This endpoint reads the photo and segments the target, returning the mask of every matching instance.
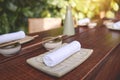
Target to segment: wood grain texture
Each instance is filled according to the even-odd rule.
[[[118,80],[120,79],[118,76],[120,75],[119,70],[120,72],[120,65],[119,60],[120,54],[119,56],[120,48],[119,44],[120,42],[120,31],[116,31],[108,30],[106,27],[102,26],[101,27],[97,27],[93,29],[87,29],[82,28],[82,29],[80,27],[76,29],[80,29],[80,30],[76,30],[76,34],[73,36],[67,36],[63,37],[63,42],[70,42],[74,40],[78,40],[81,44],[83,49],[84,48],[92,49],[94,50],[92,55],[83,63],[73,70],[64,76],[60,78],[55,78],[57,77],[50,76],[38,70],[33,68],[26,63],[26,59],[36,56],[45,52],[46,52],[42,45],[37,45],[31,48],[25,49],[24,49],[25,47],[36,43],[42,40],[42,38],[51,35],[56,35],[55,32],[57,32],[57,34],[61,34],[62,33],[58,31],[61,29],[56,29],[48,31],[39,33],[35,33],[35,34],[39,34],[39,37],[32,41],[23,45],[22,44],[23,49],[19,54],[11,57],[6,57],[0,56],[0,76],[1,80]],[[82,30],[83,29],[83,32],[79,31]],[[114,75],[110,74],[113,73]],[[32,33],[31,35],[33,35]],[[44,36],[43,34],[44,33]]]

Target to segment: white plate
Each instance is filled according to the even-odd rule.
[[[111,26],[107,26],[108,29],[113,30],[120,30],[120,28],[115,28]]]
[[[78,24],[78,26],[88,26],[88,24]]]

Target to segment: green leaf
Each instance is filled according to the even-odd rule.
[[[10,1],[7,5],[7,8],[11,11],[15,12],[17,10],[17,6],[11,2]]]
[[[30,10],[30,7],[25,7],[27,8],[23,8],[22,11],[24,15],[24,16],[29,17],[33,17],[34,13]]]

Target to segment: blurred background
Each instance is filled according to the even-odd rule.
[[[71,4],[73,17],[77,22],[77,20],[88,17],[88,18],[93,19],[111,18],[115,18],[116,16],[120,11],[120,0],[0,0],[0,34],[9,33],[9,32],[13,32],[21,30],[26,31],[24,32],[28,33],[28,19],[31,18],[62,18],[60,19],[64,20],[66,11],[66,7],[69,3],[70,6]]]

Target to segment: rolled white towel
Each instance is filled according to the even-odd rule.
[[[86,24],[90,23],[90,19],[88,18],[83,18],[85,19],[81,19],[78,21],[78,25],[88,25]]]
[[[120,21],[117,22],[113,24],[113,28],[118,29],[120,29]]]
[[[2,43],[9,42],[15,40],[21,39],[25,37],[25,35],[24,31],[19,31],[17,32],[11,33],[0,35],[0,45]]]
[[[66,45],[55,51],[48,54],[43,57],[43,61],[47,66],[52,67],[58,64],[64,60],[72,55],[77,52],[80,51],[81,47],[81,45],[78,41],[75,41],[71,42],[71,43]]]

